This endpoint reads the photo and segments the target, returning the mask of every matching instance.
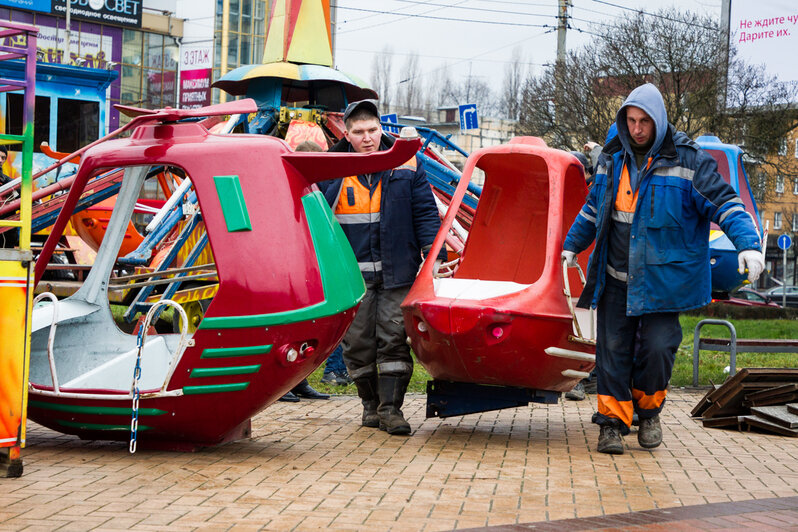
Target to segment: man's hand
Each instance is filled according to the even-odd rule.
[[[757,280],[764,269],[764,260],[761,252],[756,250],[745,250],[738,253],[738,272],[741,274],[748,273],[748,282],[753,283]]]
[[[561,254],[562,259],[564,259],[568,267],[577,267],[577,256],[575,252],[567,250],[563,250]]]

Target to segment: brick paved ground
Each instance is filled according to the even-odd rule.
[[[0,530],[258,530],[437,530],[531,523],[712,503],[798,496],[798,439],[704,428],[688,414],[702,394],[675,390],[663,415],[664,444],[653,452],[638,448],[634,434],[626,438],[627,454],[614,457],[595,453],[598,428],[590,423],[594,401],[515,409],[456,418],[424,420],[425,396],[410,396],[405,411],[415,430],[410,437],[391,437],[377,430],[359,427],[360,407],[357,398],[337,397],[329,401],[303,401],[299,404],[277,403],[253,419],[253,439],[193,454],[140,450],[132,457],[124,444],[81,441],[29,423],[24,475],[18,479],[0,479]]]

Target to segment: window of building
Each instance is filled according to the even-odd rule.
[[[792,216],[792,231],[794,232],[798,232],[798,213],[794,213]]]
[[[100,137],[99,124],[99,103],[88,101],[60,98],[58,102],[58,115],[56,144],[58,151],[71,153],[87,145]]]
[[[787,145],[788,143],[786,138],[782,138],[780,141],[779,145],[778,152],[777,152],[779,156],[786,156],[787,154]]]
[[[782,176],[777,176],[776,181],[776,185],[775,190],[777,194],[783,194],[784,192],[784,177]]]
[[[42,96],[35,96],[34,123],[34,152],[41,152],[40,146],[42,142],[50,142],[50,98]],[[6,103],[6,112],[5,121],[7,125],[6,133],[14,135],[22,135],[24,127],[23,109],[24,105],[24,97],[22,94],[8,93]]]
[[[793,193],[794,195],[798,195],[798,177],[797,177],[793,179]]]
[[[775,212],[774,215],[774,229],[778,230],[782,228],[782,213],[780,212]]]
[[[128,105],[137,106],[154,109],[176,106],[176,88],[179,48],[173,37],[125,29],[123,33],[121,91],[120,100]],[[125,123],[129,118],[122,116],[119,121]]]
[[[240,66],[261,63],[263,58],[266,17],[266,2],[259,0],[230,0],[229,18],[228,46],[226,51],[227,65],[227,72]],[[216,0],[214,62],[213,79],[218,79],[222,76],[220,70],[222,54],[221,46],[222,38],[222,0]],[[218,102],[218,89],[213,96],[214,102]]]
[[[798,139],[795,140],[795,146],[794,155],[797,159],[798,157]]]

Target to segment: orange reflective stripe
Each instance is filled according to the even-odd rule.
[[[644,392],[636,389],[632,389],[632,396],[639,407],[643,409],[656,409],[661,406],[667,394],[667,390],[661,390],[657,391],[652,395],[648,395]]]
[[[396,168],[401,168],[405,169],[416,170],[417,168],[416,158],[415,156],[410,159],[398,167]]]
[[[632,401],[618,401],[614,396],[598,394],[598,412],[605,416],[618,419],[628,426],[631,426],[633,414],[633,405]]]
[[[630,178],[627,167],[625,164],[622,169],[620,181],[615,203],[615,210],[625,212],[635,212],[638,196],[637,192],[632,193],[630,182]]]
[[[335,211],[335,214],[356,214],[375,213],[380,211],[381,189],[381,182],[378,183],[374,191],[371,195],[369,189],[362,184],[356,176],[350,176],[343,179],[341,191]],[[350,205],[348,189],[352,189],[354,198],[354,204]]]

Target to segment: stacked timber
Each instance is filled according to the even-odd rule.
[[[722,385],[713,387],[699,402],[691,413],[693,417],[701,417],[704,427],[744,430],[756,429],[787,436],[798,437],[798,368],[743,368],[735,375],[727,379]]]

